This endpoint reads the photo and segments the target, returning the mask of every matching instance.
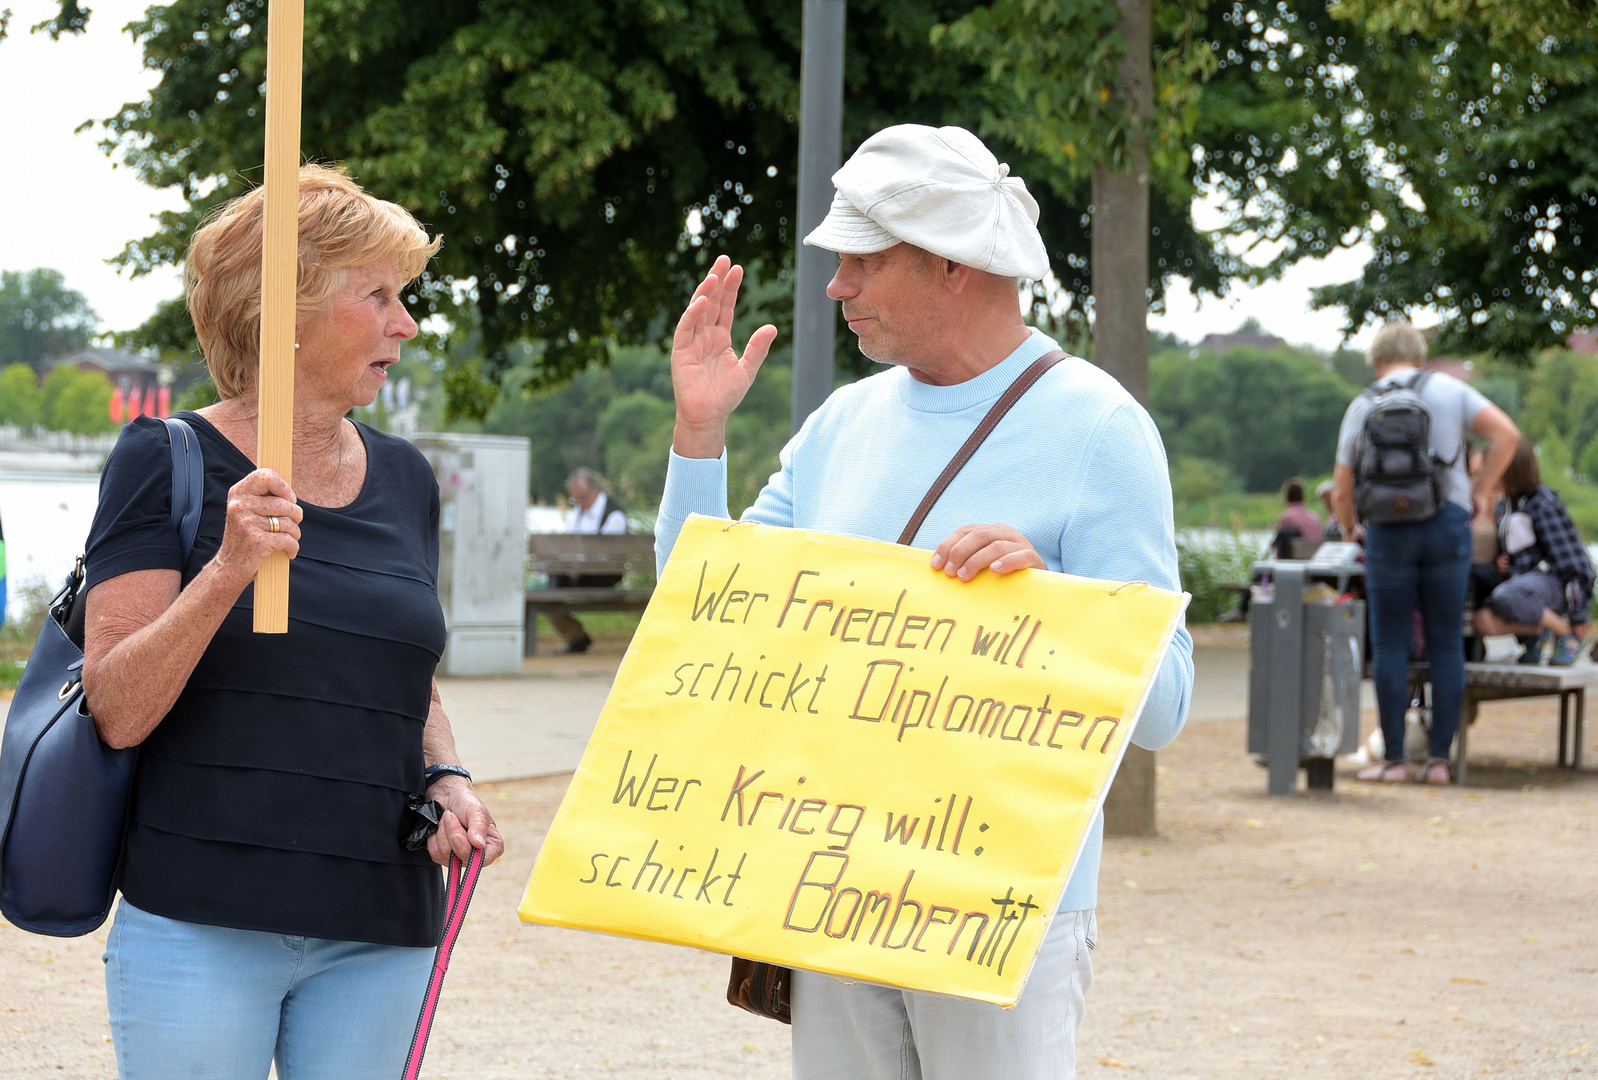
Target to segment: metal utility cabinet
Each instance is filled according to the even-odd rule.
[[[1324,581],[1342,595],[1352,577],[1363,575],[1363,567],[1353,559],[1357,545],[1328,544],[1309,561],[1267,560],[1254,564],[1254,574],[1269,573],[1273,588],[1269,598],[1254,599],[1250,606],[1251,667],[1249,701],[1248,751],[1266,756],[1269,770],[1268,792],[1274,795],[1294,792],[1298,768],[1306,768],[1309,788],[1329,790],[1333,787],[1333,758],[1356,750],[1366,619],[1364,602],[1304,603],[1305,586]]]
[[[522,672],[525,537],[530,441],[524,437],[453,434],[418,434],[411,439],[430,461],[439,484],[441,501],[439,591],[447,626],[447,644],[439,669],[441,674],[459,676],[518,674]]]

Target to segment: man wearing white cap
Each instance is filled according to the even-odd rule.
[[[962,128],[899,125],[871,136],[833,177],[837,195],[827,218],[805,241],[840,253],[840,266],[828,288],[864,353],[887,370],[835,391],[781,451],[780,467],[743,518],[769,524],[895,540],[937,476],[1006,389],[1057,345],[1021,320],[1017,278],[1040,279],[1049,269],[1034,199],[977,137]],[[932,550],[931,566],[962,580],[1029,567],[1178,588],[1171,500],[1164,449],[1148,415],[1111,377],[1082,360],[1065,357],[1046,370],[1016,403],[937,500],[913,544]],[[794,1073],[804,1080],[1045,1080],[1074,1075],[1075,1037],[1089,984],[1102,824],[1097,821],[1019,1001],[1009,1009],[796,971],[792,991]],[[732,321],[742,270],[722,256],[698,289],[677,327],[671,355],[677,414],[667,482],[657,523],[657,558],[662,567],[689,512],[727,516],[725,423],[748,389],[777,332],[769,324],[754,331],[741,358],[732,347]],[[1191,638],[1181,630],[1155,679],[1132,740],[1154,750],[1174,740],[1185,719],[1192,683]]]

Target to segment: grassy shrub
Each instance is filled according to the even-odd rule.
[[[1173,499],[1178,504],[1209,501],[1227,493],[1241,491],[1242,485],[1240,480],[1226,464],[1209,459],[1184,456],[1173,458],[1169,470]]]
[[[1248,583],[1250,566],[1261,556],[1254,545],[1235,535],[1230,539],[1202,544],[1178,539],[1178,566],[1182,588],[1192,594],[1192,600],[1187,612],[1187,622],[1192,624],[1213,622],[1222,614],[1236,606],[1238,598],[1237,592],[1219,590],[1218,585]]]
[[[1225,491],[1210,499],[1177,501],[1174,505],[1175,524],[1178,529],[1207,527],[1237,530],[1272,530],[1284,506],[1281,496],[1275,493],[1250,493],[1239,491]],[[1311,508],[1319,510],[1318,504]]]
[[[0,630],[0,660],[13,661],[27,660],[46,614],[49,602],[54,595],[55,589],[41,580],[19,585],[14,582],[9,583],[22,601],[20,614],[13,618],[8,616]]]
[[[642,612],[579,612],[577,616],[587,633],[593,638],[630,637],[636,632]],[[540,615],[537,626],[537,632],[541,638],[558,636],[552,625]]]
[[[16,618],[7,617],[0,631],[0,687],[14,689],[20,678],[23,666],[33,648],[54,590],[40,579],[27,584],[15,586],[22,601],[20,614]]]

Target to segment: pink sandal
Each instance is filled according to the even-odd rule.
[[[1389,783],[1402,783],[1408,780],[1407,767],[1402,763],[1385,761],[1370,766],[1355,773],[1355,779],[1368,782]]]
[[[1423,783],[1435,786],[1445,786],[1451,783],[1451,779],[1448,760],[1440,758],[1431,758],[1426,764],[1416,779]]]

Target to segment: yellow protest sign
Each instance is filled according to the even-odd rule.
[[[1015,1002],[1187,598],[1167,591],[1028,570],[961,583],[929,568],[927,552],[874,541],[695,517],[684,527],[631,644],[583,758],[538,857],[519,910],[522,919],[671,942],[860,979],[1006,1004]]]

